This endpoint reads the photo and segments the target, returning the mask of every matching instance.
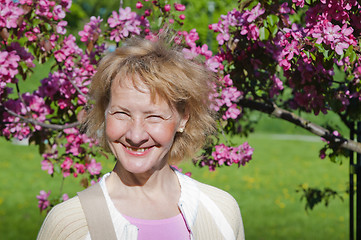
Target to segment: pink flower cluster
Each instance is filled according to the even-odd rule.
[[[87,171],[91,176],[95,175],[99,175],[102,168],[101,163],[96,162],[94,158],[89,159],[88,153],[89,149],[90,149],[98,143],[94,140],[89,138],[85,134],[81,134],[77,128],[68,128],[63,131],[65,135],[66,143],[61,145],[53,144],[51,149],[45,153],[43,155],[44,160],[41,162],[42,170],[47,171],[51,176],[54,172],[54,165],[59,165],[64,178],[70,176],[72,173],[75,178],[79,175],[85,174]],[[58,150],[56,150],[60,148],[65,148],[65,152],[59,156]]]
[[[9,83],[16,83],[17,81],[18,80],[14,77],[18,74],[18,63],[20,60],[20,56],[16,55],[16,51],[0,51],[0,98],[5,93],[4,90],[8,82]]]
[[[38,17],[42,16],[48,19],[52,19],[56,21],[60,20],[64,18],[66,14],[65,11],[68,11],[71,5],[71,0],[61,0],[59,5],[57,5],[55,1],[44,0],[40,0],[38,3],[37,7],[35,12]]]
[[[208,166],[210,171],[214,171],[216,167],[219,167],[224,165],[229,166],[233,164],[237,164],[238,166],[243,165],[243,166],[252,159],[252,157],[254,149],[250,147],[248,143],[244,141],[244,143],[240,145],[237,147],[229,147],[223,144],[215,145],[215,149],[212,153],[212,158],[210,159],[205,159],[200,162],[200,166]]]
[[[141,30],[139,26],[141,25],[141,23],[139,19],[139,16],[134,12],[132,12],[130,7],[126,7],[125,9],[121,8],[119,10],[119,14],[115,11],[112,12],[112,16],[108,18],[108,23],[111,28],[115,28],[111,31],[110,36],[110,40],[114,40],[115,42],[119,42],[130,35],[131,34],[139,35]]]
[[[229,74],[220,79],[220,82],[223,84],[219,90],[216,85],[213,85],[214,93],[209,96],[212,102],[211,107],[213,110],[223,112],[222,118],[225,120],[230,119],[237,119],[241,115],[241,111],[236,104],[243,95],[237,88],[233,86],[233,82],[230,78]],[[223,111],[219,110],[223,109]]]
[[[48,209],[50,210],[51,204],[52,206],[50,199],[49,201],[49,197],[51,193],[51,191],[45,192],[47,191],[41,190],[39,195],[36,196],[36,197],[38,200],[38,206],[41,212]],[[69,198],[68,194],[64,193],[61,197],[60,201],[67,201]]]
[[[20,63],[23,61],[28,68],[36,66],[33,62],[34,57],[27,51],[26,51],[24,47],[21,47],[19,43],[13,41],[4,51],[0,51],[0,98],[5,94],[5,90],[8,83],[16,83],[19,81],[15,76],[19,73],[18,68]]]
[[[321,44],[323,43],[330,46],[338,55],[342,55],[344,49],[346,49],[351,45],[356,46],[357,42],[354,36],[352,35],[353,29],[352,27],[348,27],[351,17],[348,12],[353,7],[361,8],[360,7],[356,0],[352,0],[348,1],[344,0],[322,0],[320,4],[317,4],[313,7],[308,10],[306,14],[307,17],[306,20],[307,21],[306,26],[307,35],[312,37],[316,39],[316,43]],[[339,25],[333,24],[335,22],[341,23]]]
[[[69,70],[70,69],[75,66],[74,65],[74,61],[73,60],[75,57],[83,55],[83,51],[77,46],[76,42],[76,38],[72,35],[70,34],[69,36],[65,37],[61,45],[61,49],[58,50],[54,52],[54,56],[56,60],[60,63],[60,62],[64,62],[65,68],[66,66]]]
[[[330,46],[338,55],[343,55],[343,51],[351,45],[356,46],[357,42],[355,38],[352,34],[353,30],[350,26],[348,29],[347,24],[345,24],[341,27],[325,20],[326,21],[319,22],[316,27],[312,27],[313,31],[311,35],[316,39],[316,44],[321,44],[323,43]]]
[[[8,139],[13,138],[15,138],[21,141],[22,140],[28,138],[31,132],[31,130],[28,124],[24,123],[19,117],[15,116],[12,115],[7,112],[3,112],[3,121],[7,123],[6,127],[2,128],[2,135]],[[28,110],[20,100],[16,100],[10,99],[4,103],[4,106],[8,109],[20,115],[26,116]]]
[[[90,18],[90,22],[84,25],[84,29],[78,33],[81,38],[80,40],[83,42],[95,42],[98,38],[101,33],[100,24],[100,23],[104,20],[99,17],[98,16],[97,18],[93,16]]]
[[[91,148],[96,142],[85,134],[81,134],[77,128],[69,128],[64,130],[64,132],[66,135],[65,137],[67,141],[67,143],[65,143],[65,148],[66,154],[71,154],[74,156],[78,156],[86,151],[83,145],[81,144],[88,144],[87,148],[88,147]]]
[[[49,199],[48,199],[51,192],[51,191],[46,192],[43,190],[41,190],[39,195],[37,196],[38,202],[38,206],[40,210],[41,211],[46,210],[50,205],[50,203]]]
[[[254,22],[258,17],[262,15],[265,11],[262,7],[260,3],[250,10],[246,10],[241,13],[238,10],[234,9],[225,15],[221,15],[221,20],[217,23],[209,25],[209,28],[215,32],[220,32],[217,36],[218,45],[222,45],[230,40],[230,36],[231,32],[235,28],[239,29],[241,35],[246,35],[249,40],[257,40],[259,37],[259,30],[257,26]]]
[[[23,9],[18,7],[18,3],[16,1],[10,0],[0,0],[0,29],[3,28],[17,28],[18,26],[18,22],[17,22],[20,16],[24,14],[24,13]]]
[[[15,100],[11,99],[5,102],[4,105],[6,108],[17,114],[26,118],[30,117],[40,122],[44,122],[46,120],[46,116],[52,112],[51,108],[45,103],[44,99],[36,94],[25,93],[22,95],[22,99]],[[13,137],[22,140],[30,136],[31,130],[30,125],[23,123],[22,119],[7,112],[3,114],[4,121],[8,123],[6,128],[2,128],[2,133],[5,137],[9,138]],[[35,130],[42,130],[41,126],[35,124]]]

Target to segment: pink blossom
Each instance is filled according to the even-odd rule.
[[[225,41],[226,42],[229,41],[230,37],[231,36],[227,33],[229,32],[225,33],[222,32],[218,34],[216,38],[216,41],[217,39],[219,45],[223,45]]]
[[[296,3],[296,6],[298,6],[302,8],[304,7],[304,1],[306,0],[292,0],[293,3]]]
[[[270,96],[272,99],[275,95],[279,94],[280,91],[284,89],[283,83],[278,77],[274,75],[274,76],[271,77],[271,79],[273,82],[273,84],[270,90]]]
[[[211,50],[208,50],[208,45],[205,44],[204,43],[200,49],[200,54],[204,56],[205,56],[206,59],[210,59],[208,58],[212,57],[213,54]]]
[[[338,55],[343,55],[343,50],[348,48],[349,46],[349,44],[345,42],[338,42],[337,44],[336,42],[335,51]]]
[[[164,7],[164,9],[167,13],[168,12],[172,9],[171,8],[170,4],[166,4]]]
[[[41,212],[42,211],[46,209],[50,206],[50,201],[48,200],[49,194],[50,196],[51,191],[46,192],[43,190],[41,190],[40,193],[41,194],[37,196],[38,202],[38,206]]]
[[[288,6],[288,4],[289,3],[285,2],[281,4],[280,7],[279,12],[283,14],[287,14],[291,12],[291,10]]]
[[[228,74],[221,79],[219,80],[225,85],[223,86],[229,87],[233,85],[233,83],[232,79],[231,79],[229,74]]]
[[[62,19],[65,18],[65,14],[66,15],[62,8],[62,6],[58,5],[57,5],[53,8],[54,20]]]
[[[183,36],[184,36],[185,41],[188,46],[192,48],[195,47],[196,47],[196,41],[199,40],[199,36],[196,30],[197,29],[191,29],[189,32],[189,33],[186,31],[178,32],[178,35]]]
[[[67,22],[65,21],[60,21],[57,25],[57,33],[64,35],[66,32],[65,26],[67,26]]]
[[[115,29],[111,31],[110,36],[110,40],[114,40],[114,41],[118,42],[132,34],[140,35],[140,29],[138,26],[142,23],[137,19],[139,18],[136,13],[131,11],[132,10],[128,7],[124,8],[126,9],[120,8],[119,11],[119,15],[117,12],[113,11],[112,16],[108,19],[108,23],[111,28]],[[147,24],[147,22],[144,23]]]
[[[237,163],[244,166],[244,165],[252,159],[252,156],[254,151],[253,147],[252,149],[248,143],[249,142],[244,142],[243,144],[233,149],[233,153],[236,153],[235,158],[231,158],[234,163]],[[232,156],[234,156],[233,154]]]
[[[136,8],[139,9],[140,9],[144,6],[143,5],[139,0],[136,4]]]
[[[72,166],[73,162],[73,160],[71,158],[67,157],[65,157],[65,159],[61,165],[63,176],[64,178],[70,175],[70,170]]]
[[[190,49],[186,48],[183,48],[182,52],[185,58],[188,59],[193,59],[199,55],[199,54],[196,47],[194,47]]]
[[[180,4],[178,3],[174,3],[175,10],[178,11],[184,11],[185,9],[185,5]]]
[[[73,160],[69,157],[65,157],[65,159],[61,165],[61,169],[62,168],[66,170],[69,170],[71,167],[73,163]]]
[[[42,166],[41,169],[48,172],[48,174],[52,175],[54,171],[52,170],[54,170],[53,163],[52,165],[51,161],[47,160],[43,160],[41,163]]]
[[[321,159],[325,159],[326,157],[326,150],[325,149],[321,149],[319,153],[320,160]]]
[[[229,151],[228,147],[223,144],[220,144],[215,146],[215,150],[216,151],[212,152],[212,157],[213,157],[215,161],[217,161],[219,165],[223,165],[227,160],[229,157]]]
[[[7,83],[16,81],[14,78],[18,73],[17,66],[18,68],[18,63],[20,60],[20,56],[17,55],[16,51],[4,51],[0,52],[0,81]]]
[[[223,116],[222,117],[224,120],[231,119],[229,118],[233,119],[237,119],[238,117],[241,113],[241,112],[237,106],[236,104],[232,104],[227,110]]]
[[[74,166],[75,170],[74,177],[77,177],[79,173],[80,174],[84,174],[86,169],[84,164],[79,163],[75,163]]]
[[[67,201],[69,198],[68,194],[64,193],[62,196],[62,200],[65,201]]]
[[[186,19],[185,18],[185,15],[183,14],[182,14],[178,17],[182,20]]]
[[[84,25],[84,29],[83,30],[79,32],[79,36],[81,36],[81,40],[82,42],[86,42],[90,41],[92,42],[97,40],[101,32],[100,25],[100,23],[104,20],[99,17],[95,18],[97,17],[92,16],[90,19],[90,22]]]
[[[227,87],[222,90],[222,95],[221,95],[224,102],[227,107],[231,107],[232,104],[233,106],[232,102],[237,102],[239,97],[242,95],[240,91],[235,87]]]
[[[19,5],[15,2],[17,1],[9,0],[4,0],[0,1],[0,28],[17,28],[17,20],[18,20],[20,16],[24,14],[24,12],[21,8],[17,7]]]
[[[96,175],[100,174],[100,172],[102,168],[101,163],[97,163],[95,159],[92,159],[90,163],[86,164],[86,167],[90,174],[92,175]]]
[[[262,15],[265,11],[265,9],[261,9],[261,5],[259,2],[251,11],[247,11],[246,15],[244,16],[247,17],[247,22],[249,23],[253,22],[256,18]]]
[[[205,61],[205,64],[208,68],[209,69],[214,72],[215,72],[219,71],[216,69],[219,68],[221,64],[220,61],[221,59],[217,56],[215,56],[210,58]]]

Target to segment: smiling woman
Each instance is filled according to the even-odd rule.
[[[180,50],[166,43],[165,38],[152,41],[138,38],[131,38],[120,48],[103,58],[92,81],[90,95],[95,102],[87,117],[85,125],[89,135],[97,138],[102,146],[116,157],[117,161],[113,171],[103,176],[100,182],[78,194],[79,195],[55,207],[48,215],[38,235],[38,239],[173,239],[244,239],[243,224],[237,203],[232,196],[222,190],[197,182],[173,169],[170,165],[183,159],[193,157],[203,144],[207,136],[214,131],[214,121],[209,101],[210,85],[215,76],[201,64],[186,59]],[[94,212],[102,208],[99,214]]]

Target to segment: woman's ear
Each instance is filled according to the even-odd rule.
[[[185,112],[181,117],[180,123],[177,131],[178,132],[182,133],[184,130],[188,121],[190,116],[189,115],[188,111],[185,111]]]

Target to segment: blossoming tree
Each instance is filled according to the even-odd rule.
[[[83,187],[98,180],[101,174],[101,164],[97,162],[97,156],[104,154],[95,141],[81,132],[80,124],[87,109],[91,104],[86,96],[92,75],[96,72],[96,65],[103,55],[132,35],[140,35],[152,40],[165,25],[175,30],[175,43],[184,47],[183,52],[188,59],[202,58],[205,65],[219,76],[219,83],[213,86],[214,92],[210,97],[213,101],[212,108],[219,112],[219,132],[230,134],[247,134],[249,119],[249,112],[254,110],[268,113],[296,124],[326,139],[327,143],[320,153],[320,157],[335,156],[346,150],[361,152],[360,144],[296,116],[291,110],[326,114],[330,111],[337,112],[348,125],[360,118],[360,84],[361,70],[358,38],[361,30],[360,6],[356,0],[327,0],[313,1],[293,0],[293,5],[280,1],[239,1],[239,10],[235,9],[222,16],[218,23],[210,24],[209,29],[214,32],[220,48],[214,54],[206,44],[201,44],[196,28],[185,32],[181,27],[186,22],[185,5],[166,1],[138,1],[133,8],[122,6],[105,20],[93,15],[77,36],[67,34],[65,17],[71,5],[71,0],[0,0],[0,103],[1,135],[7,139],[29,139],[30,143],[38,145],[43,157],[41,168],[51,175],[60,174],[65,178],[82,176]],[[217,138],[204,148],[203,155],[194,160],[197,166],[207,166],[211,171],[220,166],[244,165],[251,159],[253,150],[246,142],[239,146],[228,146]],[[33,92],[23,91],[22,82],[29,81],[30,75],[45,63],[51,65],[48,76],[40,81],[40,86]],[[68,195],[61,193],[57,198],[49,198],[50,192],[42,190],[38,197],[40,210],[46,210],[58,202],[66,199]],[[344,78],[336,81],[333,74],[337,69],[345,73]]]

